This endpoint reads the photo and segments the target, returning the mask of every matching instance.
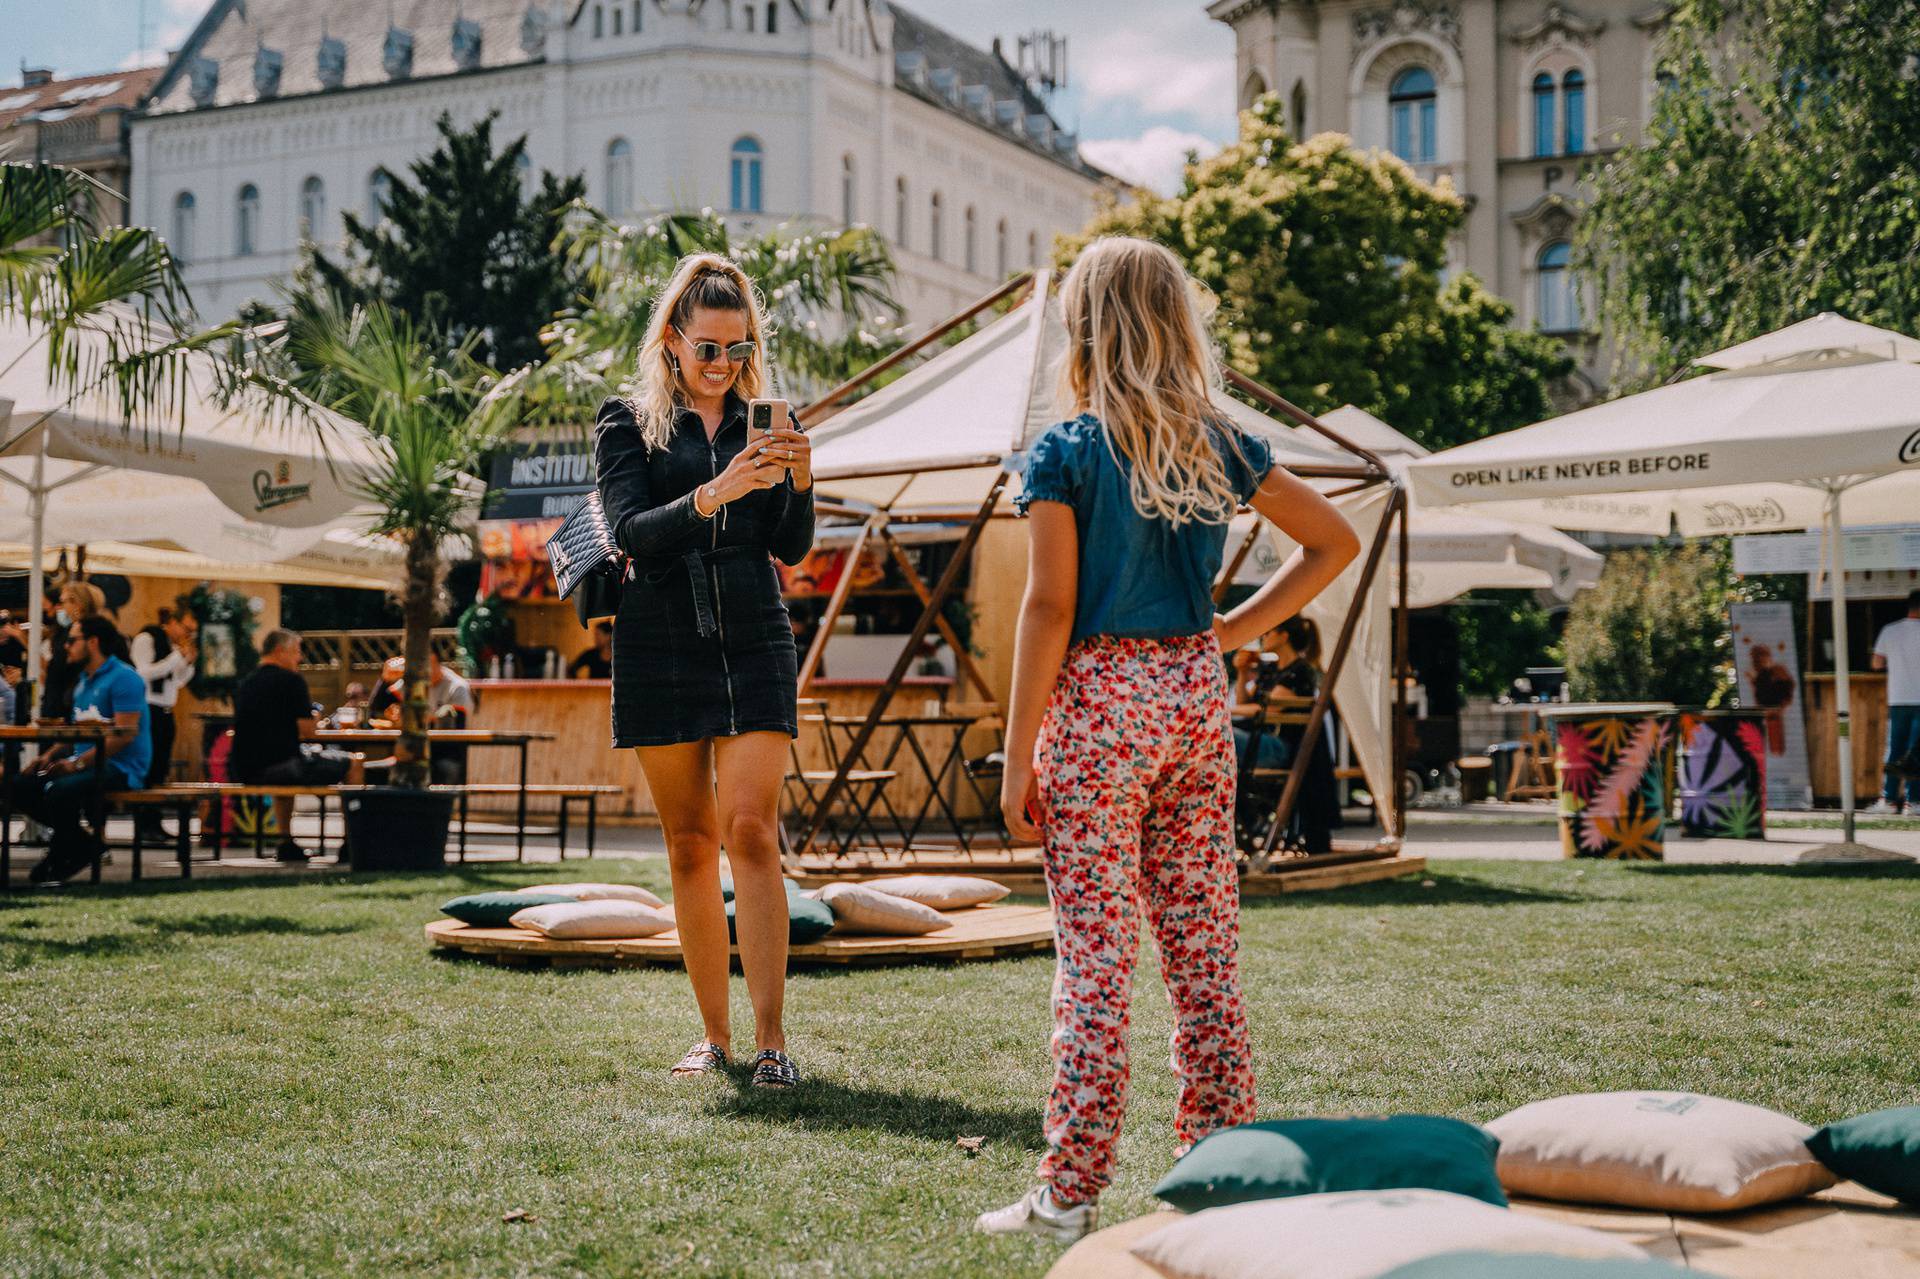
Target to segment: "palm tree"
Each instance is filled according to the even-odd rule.
[[[361,426],[380,444],[384,462],[363,484],[365,497],[380,512],[370,531],[403,540],[407,575],[400,595],[405,629],[402,725],[392,781],[401,786],[422,787],[428,780],[427,697],[430,634],[443,572],[442,548],[461,535],[478,507],[483,491],[474,475],[485,452],[499,445],[520,419],[526,370],[504,377],[473,360],[474,334],[447,355],[441,337],[379,302],[350,307],[324,291],[292,294],[282,322],[260,332],[249,377],[295,409],[317,405]]]
[[[581,303],[556,317],[543,334],[549,357],[535,381],[552,420],[587,421],[601,397],[619,391],[633,370],[655,299],[683,255],[708,251],[730,257],[762,290],[775,331],[771,355],[794,384],[788,394],[797,400],[841,381],[898,347],[902,311],[891,295],[896,268],[883,238],[865,225],[825,231],[779,227],[772,233],[735,242],[726,223],[710,211],[664,215],[641,225],[619,225],[589,205],[576,204],[559,242],[584,283]]]

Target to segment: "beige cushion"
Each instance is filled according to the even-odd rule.
[[[1328,1193],[1254,1202],[1206,1210],[1152,1233],[1132,1246],[1131,1253],[1177,1279],[1374,1279],[1392,1269],[1437,1254],[1461,1251],[1546,1253],[1577,1258],[1642,1259],[1648,1254],[1635,1246],[1598,1231],[1535,1218],[1449,1192],[1411,1189]]]
[[[518,891],[548,893],[570,897],[578,901],[603,900],[618,900],[631,901],[658,908],[665,905],[663,899],[646,889],[635,885],[604,883],[563,883],[543,885]]]
[[[1834,1184],[1837,1179],[1818,1162],[1804,1143],[1814,1130],[1797,1120],[1758,1106],[1678,1092],[1617,1092],[1570,1096],[1528,1104],[1486,1125],[1501,1142],[1496,1171],[1510,1194],[1686,1213],[1727,1211],[1802,1196]]]
[[[817,898],[832,910],[835,921],[834,932],[916,936],[951,927],[951,921],[933,909],[861,884],[853,883],[834,883],[817,890]]]
[[[510,916],[510,924],[559,940],[616,939],[636,939],[654,936],[674,929],[674,920],[668,912],[633,901],[603,899],[550,904],[523,909]]]
[[[862,881],[869,887],[939,910],[955,910],[996,902],[1009,895],[1010,889],[994,881],[978,877],[955,875],[914,874],[876,878]]]

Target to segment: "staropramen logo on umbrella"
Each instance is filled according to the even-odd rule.
[[[256,501],[256,514],[311,498],[311,485],[306,483],[291,483],[291,465],[283,458],[271,473],[264,468],[253,474],[253,490]]]

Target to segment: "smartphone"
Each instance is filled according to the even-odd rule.
[[[788,426],[790,412],[788,402],[780,398],[757,398],[750,401],[748,408],[748,420],[749,442],[769,434],[774,428]]]

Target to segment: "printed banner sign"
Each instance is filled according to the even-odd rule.
[[[1791,607],[1785,602],[1731,604],[1730,619],[1741,706],[1759,709],[1766,714],[1766,757],[1764,767],[1767,807],[1785,809],[1811,809],[1813,797],[1805,734],[1805,713]]]

